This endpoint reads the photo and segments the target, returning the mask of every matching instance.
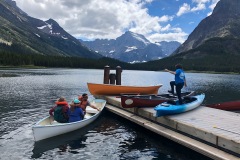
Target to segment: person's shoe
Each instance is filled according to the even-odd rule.
[[[175,94],[170,90],[168,90],[168,93]]]

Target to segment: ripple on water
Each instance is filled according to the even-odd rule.
[[[87,86],[87,82],[102,83],[103,74],[102,70],[66,69],[41,69],[39,70],[8,70],[7,72],[13,74],[19,74],[19,77],[0,77],[0,126],[0,147],[1,159],[5,160],[12,159],[104,159],[161,159],[184,159],[188,160],[207,159],[207,158],[188,150],[179,146],[172,142],[155,135],[142,131],[139,127],[121,119],[114,115],[105,113],[92,124],[85,128],[63,135],[55,137],[35,143],[33,138],[31,126],[38,121],[48,115],[49,110],[59,96],[65,96],[69,103],[80,94],[85,92],[89,93]],[[211,102],[218,99],[227,100],[226,93],[231,98],[238,98],[240,85],[239,80],[239,76],[233,76],[227,81],[228,76],[224,75],[196,74],[187,73],[188,83],[189,89],[199,92],[205,92],[207,96],[206,101]],[[163,87],[160,88],[160,92],[166,92],[169,88],[169,81],[173,79],[173,76],[167,73],[161,72],[131,71],[125,70],[122,76],[122,85],[149,85],[162,83]],[[143,75],[150,78],[142,78]],[[89,95],[90,99],[95,97]]]

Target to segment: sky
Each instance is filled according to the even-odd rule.
[[[29,15],[29,16],[43,20],[47,20],[51,18],[58,22],[61,27],[69,33],[78,39],[87,40],[91,41],[97,39],[115,39],[123,34],[127,31],[131,31],[143,35],[152,42],[171,41],[176,41],[183,43],[191,33],[203,19],[210,15],[219,0],[16,0],[17,6]]]

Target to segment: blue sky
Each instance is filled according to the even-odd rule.
[[[148,39],[153,42],[168,41],[178,41],[182,43],[186,40],[188,36],[200,22],[202,20],[211,14],[216,4],[220,0],[17,0],[17,5],[30,16],[44,20],[51,18],[55,20],[68,32],[75,37],[85,40],[93,40],[97,38],[102,39],[114,39],[118,37],[128,30],[144,35]]]
[[[155,16],[168,15],[173,17],[173,20],[169,22],[169,21],[164,24],[171,24],[171,26],[175,27],[179,27],[189,35],[200,22],[202,20],[212,13],[213,8],[212,7],[213,4],[217,4],[215,3],[219,1],[201,0],[194,0],[196,1],[190,0],[157,0],[152,2],[152,3],[147,5],[149,12],[150,15]],[[184,11],[180,12],[180,8],[184,9],[182,10]]]

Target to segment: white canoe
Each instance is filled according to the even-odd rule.
[[[50,116],[46,117],[39,121],[32,127],[34,138],[35,141],[38,141],[52,137],[66,133],[82,128],[91,123],[99,116],[101,112],[104,108],[106,104],[106,101],[102,99],[96,99],[91,102],[92,103],[96,106],[96,107],[100,109],[100,111],[98,111],[88,106],[87,106],[86,110],[86,114],[83,120],[75,122],[69,123],[59,123],[55,121],[54,120],[52,116]]]

